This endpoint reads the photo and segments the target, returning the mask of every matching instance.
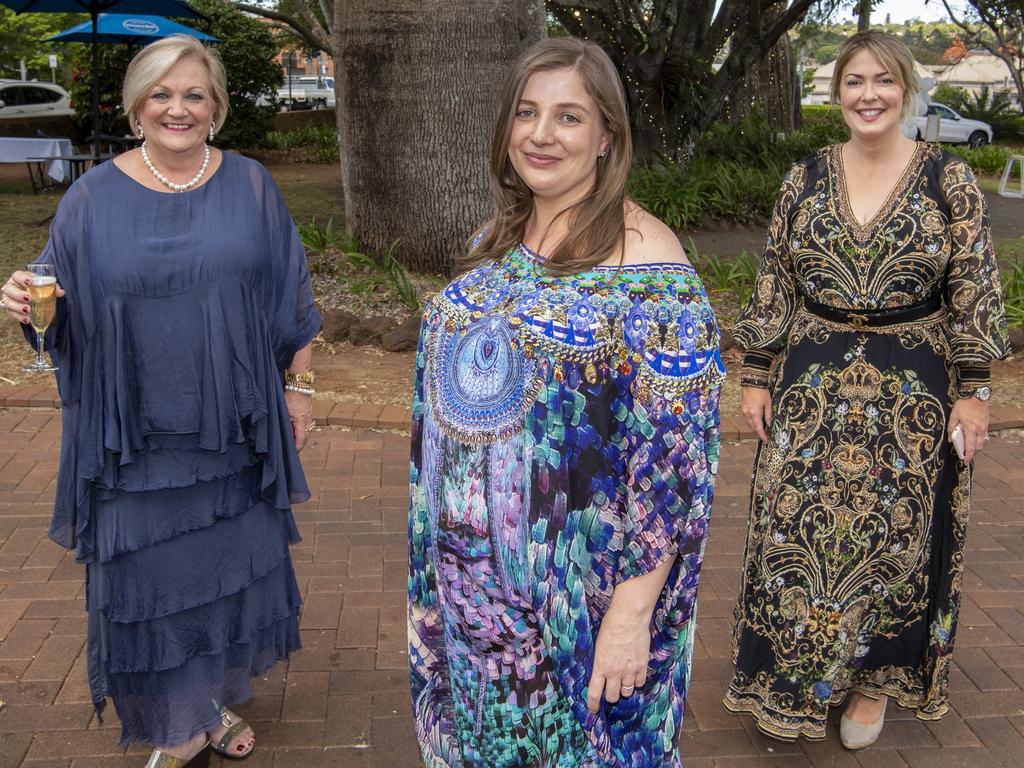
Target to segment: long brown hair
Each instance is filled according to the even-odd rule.
[[[569,232],[553,251],[547,263],[548,271],[554,274],[572,274],[608,260],[616,250],[624,253],[626,183],[632,160],[632,149],[625,95],[620,77],[611,60],[597,44],[571,37],[557,37],[540,41],[524,52],[515,63],[502,89],[491,147],[490,177],[495,206],[493,217],[472,237],[458,266],[465,268],[500,259],[523,240],[528,221],[533,209],[533,193],[515,171],[509,157],[509,143],[520,99],[530,77],[535,73],[569,68],[577,73],[599,109],[609,140],[605,156],[597,161],[596,180],[592,189],[584,199],[558,214],[571,217]]]

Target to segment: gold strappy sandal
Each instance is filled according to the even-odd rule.
[[[231,742],[243,732],[250,727],[246,721],[226,708],[222,708],[220,714],[222,723],[227,729],[217,742],[212,744],[212,749],[222,756],[231,759],[243,759],[251,754],[255,746],[255,742],[242,752],[230,751]]]
[[[208,768],[210,756],[210,742],[208,738],[206,742],[198,753],[190,759],[186,759],[172,756],[159,749],[154,749],[144,768]]]

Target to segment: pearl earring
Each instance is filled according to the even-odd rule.
[[[139,138],[145,138],[141,123],[138,119],[135,124],[136,132]]]
[[[209,132],[209,139],[211,142],[214,140],[215,132],[215,123],[211,123],[210,129]]]

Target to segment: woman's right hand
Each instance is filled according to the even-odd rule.
[[[758,387],[744,386],[742,390],[742,401],[741,408],[748,425],[763,443],[768,443],[767,429],[771,426],[772,414],[771,394],[768,389]]]
[[[11,317],[23,324],[29,324],[29,308],[30,298],[27,288],[32,283],[33,274],[26,271],[15,271],[3,286],[0,300],[6,313]],[[58,283],[56,290],[56,297],[63,297],[65,293]]]

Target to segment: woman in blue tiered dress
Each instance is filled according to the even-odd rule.
[[[64,295],[49,339],[62,402],[63,430],[56,504],[50,535],[87,565],[88,679],[97,711],[111,696],[122,724],[122,744],[142,740],[156,747],[148,766],[181,766],[212,737],[214,748],[239,758],[252,750],[253,734],[225,708],[250,696],[250,680],[299,647],[298,618],[300,599],[287,547],[298,538],[290,506],[310,496],[297,455],[309,423],[310,389],[297,383],[284,390],[282,373],[309,368],[309,344],[319,327],[303,251],[278,189],[262,166],[245,158],[208,149],[204,139],[223,123],[227,102],[220,62],[191,38],[169,38],[143,50],[126,73],[126,106],[145,147],[94,168],[74,184],[61,200],[41,262],[52,263]],[[4,286],[4,308],[15,317],[23,316],[22,272]]]
[[[571,768],[675,768],[695,627],[695,596],[710,512],[719,446],[718,401],[722,372],[715,319],[703,288],[672,232],[626,199],[624,189],[631,156],[625,101],[615,68],[597,45],[561,37],[540,42],[517,61],[503,95],[492,153],[492,178],[499,197],[497,214],[475,241],[468,270],[435,297],[425,311],[415,379],[410,518],[409,642],[413,707],[421,752],[428,768],[544,766]]]

